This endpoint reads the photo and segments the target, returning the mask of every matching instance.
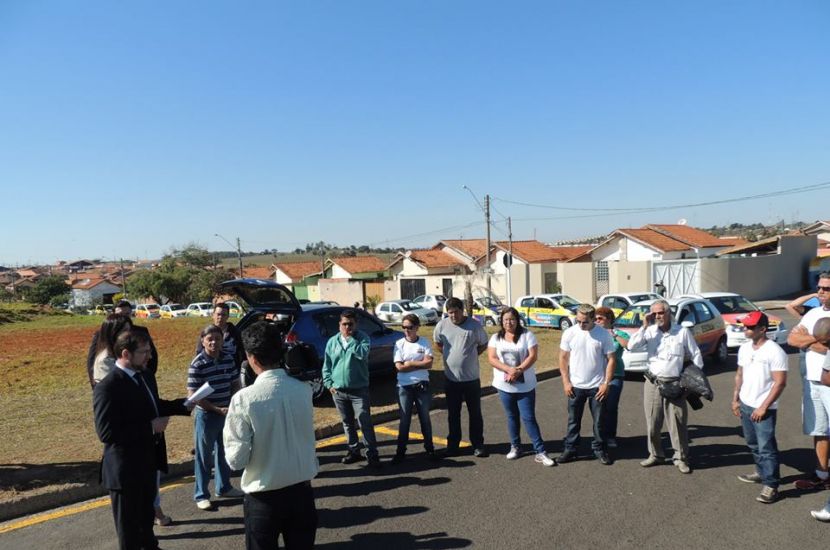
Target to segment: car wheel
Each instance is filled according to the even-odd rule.
[[[726,337],[722,337],[719,341],[717,345],[714,357],[717,363],[726,363],[728,356],[728,349],[726,339]]]
[[[495,320],[491,317],[486,317],[485,320],[485,326],[495,326],[496,324]]]
[[[559,323],[559,329],[563,331],[566,330],[571,327],[571,323],[569,319],[565,318],[562,318]]]
[[[312,390],[312,400],[316,403],[320,401],[326,393],[327,391],[324,385],[322,377],[313,379],[309,382],[311,386]]]

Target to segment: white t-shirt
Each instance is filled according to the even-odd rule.
[[[396,341],[394,351],[394,362],[417,361],[423,360],[427,356],[432,357],[433,355],[431,346],[428,340],[420,336],[416,342],[409,342],[406,338],[402,338]],[[397,372],[397,381],[399,386],[406,386],[426,381],[429,382],[429,369],[422,368],[406,372]]]
[[[773,385],[772,372],[786,372],[788,368],[787,355],[778,344],[771,340],[767,340],[759,349],[753,349],[752,341],[746,342],[739,347],[737,363],[742,369],[742,383],[739,393],[739,398],[742,403],[754,408],[761,406],[767,397]],[[777,401],[768,408],[777,409]]]
[[[589,331],[584,330],[577,324],[564,331],[560,345],[561,350],[570,352],[569,369],[570,379],[573,386],[582,389],[591,389],[597,387],[604,381],[607,364],[607,356],[614,353],[614,343],[611,336],[607,330],[597,325]]]
[[[495,348],[498,360],[509,366],[514,367],[519,365],[528,357],[530,349],[538,345],[535,335],[529,331],[525,329],[520,336],[517,342],[509,342],[505,339],[499,339],[497,334],[492,335],[488,344],[488,348]],[[509,383],[505,381],[505,373],[494,368],[492,385],[499,390],[511,393],[522,393],[530,391],[536,387],[537,381],[535,373],[535,368],[532,366],[523,372],[524,382]]]
[[[808,380],[820,382],[822,369],[825,359],[825,355],[811,350],[807,350],[805,358],[806,364],[806,376]],[[825,310],[821,307],[816,307],[807,312],[802,318],[798,325],[805,327],[811,335],[815,325],[818,320],[825,317],[830,317],[830,310]]]

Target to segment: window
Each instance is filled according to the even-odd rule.
[[[687,320],[693,323],[695,322],[694,315],[692,315],[690,310],[686,307],[683,307],[678,316],[678,323],[681,323]]]
[[[615,298],[613,302],[613,305],[609,307],[619,309],[623,309],[627,308],[629,304],[624,300],[621,298]]]
[[[541,298],[537,299],[536,307],[553,309],[554,308],[553,303],[549,300],[544,298]]]
[[[523,299],[520,304],[521,307],[533,307],[534,302],[534,298],[530,297]]]
[[[615,298],[613,297],[607,297],[602,300],[602,301],[601,305],[605,307],[616,307],[614,306]]]
[[[698,322],[699,323],[705,322],[710,320],[714,318],[713,314],[705,304],[701,302],[696,302],[692,304],[694,308]]]
[[[383,312],[389,312],[390,310],[390,305],[388,304],[382,304],[380,308],[380,311]]]
[[[394,313],[402,313],[402,309],[400,305],[396,304],[391,304],[390,306],[390,310]]]
[[[366,314],[359,311],[357,315],[357,329],[370,336],[385,332],[385,327]]]

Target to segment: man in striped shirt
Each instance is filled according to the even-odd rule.
[[[200,335],[203,349],[193,360],[188,370],[187,387],[188,397],[192,396],[204,383],[208,383],[213,390],[212,394],[196,403],[198,405],[194,413],[195,483],[194,499],[199,509],[208,510],[212,508],[209,487],[212,459],[214,471],[216,495],[220,497],[240,497],[244,494],[230,485],[230,468],[225,459],[222,435],[231,395],[239,389],[239,373],[233,357],[223,352],[223,332],[217,325],[209,325],[203,329]]]

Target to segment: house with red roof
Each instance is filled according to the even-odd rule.
[[[123,290],[121,286],[115,282],[107,278],[93,275],[72,279],[70,283],[71,291],[71,298],[70,305],[73,307],[89,307],[95,304],[111,304],[113,301],[113,296]]]

